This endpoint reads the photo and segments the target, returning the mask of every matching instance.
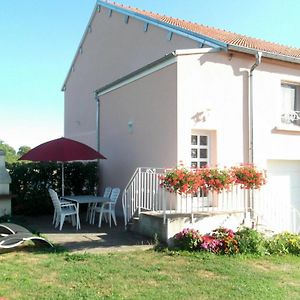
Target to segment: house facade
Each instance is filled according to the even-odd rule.
[[[63,86],[65,97],[65,136],[89,144],[109,158],[101,163],[101,184],[124,188],[137,167],[155,167],[164,168],[173,167],[181,160],[186,166],[199,167],[206,165],[231,166],[247,162],[253,163],[259,167],[267,170],[268,182],[264,197],[266,205],[257,205],[257,212],[278,231],[287,230],[300,231],[300,49],[294,49],[183,21],[115,4],[98,1]]]

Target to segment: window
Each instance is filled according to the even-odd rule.
[[[281,119],[282,123],[289,124],[300,125],[300,86],[291,84],[283,83],[282,82],[281,89],[282,93],[281,112]]]
[[[208,135],[196,134],[192,134],[191,137],[191,155],[190,153],[191,159],[191,167],[194,168],[203,167],[209,164],[209,137]]]

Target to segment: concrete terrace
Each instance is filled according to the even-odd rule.
[[[104,222],[101,228],[98,228],[97,225],[91,225],[85,222],[85,215],[81,215],[81,230],[76,230],[71,224],[66,221],[61,232],[52,225],[52,215],[47,216],[33,217],[26,217],[23,225],[34,232],[40,233],[44,237],[56,245],[62,246],[71,252],[77,252],[82,253],[86,252],[91,253],[96,253],[118,251],[145,250],[152,248],[153,246],[151,239],[125,230],[123,220],[119,218],[117,227],[113,226],[110,229],[108,224]]]

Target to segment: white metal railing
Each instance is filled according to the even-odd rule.
[[[205,212],[229,212],[236,211],[246,213],[251,211],[253,205],[250,200],[249,195],[249,191],[241,189],[239,186],[233,185],[231,190],[218,193],[209,191],[207,192],[200,191],[195,195],[182,195],[180,196],[166,192],[160,185],[161,181],[160,176],[164,174],[166,170],[159,168],[137,168],[123,192],[122,199],[125,227],[134,216],[139,216],[142,211],[154,211],[163,214],[165,223],[168,214],[190,214],[193,219],[194,213]]]
[[[267,186],[262,189],[260,193],[255,194],[253,208],[253,213],[256,224],[258,228],[277,233],[286,231],[290,232],[299,233],[300,231],[300,211],[299,206],[295,207],[280,195],[278,195],[272,191],[272,186]]]
[[[295,122],[296,121],[300,120],[300,111],[290,111],[282,113],[281,118],[282,123],[286,124],[290,124]]]
[[[153,211],[162,214],[165,222],[168,215],[177,214],[189,214],[193,223],[195,213],[232,212],[239,212],[244,213],[244,217],[263,229],[275,232],[289,231],[299,233],[300,231],[300,211],[299,207],[291,206],[287,203],[278,195],[274,194],[271,187],[267,185],[260,190],[251,191],[242,189],[236,185],[232,186],[231,191],[225,191],[221,193],[200,191],[197,195],[192,196],[178,195],[166,192],[160,185],[161,181],[160,176],[164,174],[167,170],[159,168],[137,168],[123,192],[122,201],[125,223],[125,227],[132,218],[136,216],[138,217],[142,211]]]
[[[152,168],[140,167],[142,168],[137,168],[123,192],[122,199],[122,203],[124,216],[125,226],[127,226],[128,221],[132,219],[135,216],[139,216],[142,210],[162,210],[162,195],[163,191],[160,187],[160,176],[165,173],[165,169],[159,168]]]

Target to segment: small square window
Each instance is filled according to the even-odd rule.
[[[191,158],[197,158],[198,156],[198,149],[191,149]]]
[[[207,151],[207,149],[200,149],[200,158],[208,158]]]
[[[197,168],[197,162],[191,162],[191,168]]]
[[[191,138],[191,145],[197,145],[198,143],[198,136],[196,135],[192,135]]]
[[[207,141],[208,143],[207,137],[208,136],[200,136],[200,145],[207,146]]]
[[[200,163],[200,168],[208,167],[207,166],[207,162],[203,162],[205,161],[201,162]]]

